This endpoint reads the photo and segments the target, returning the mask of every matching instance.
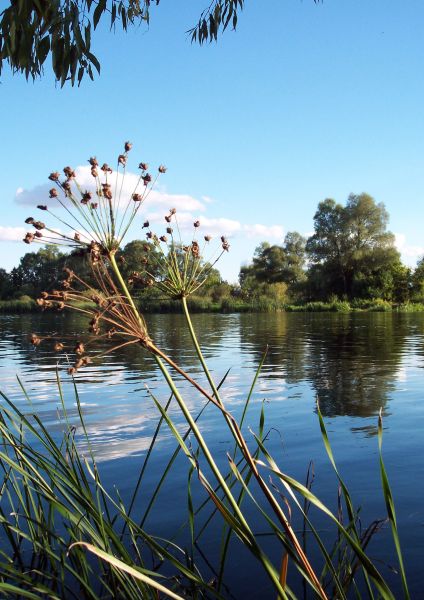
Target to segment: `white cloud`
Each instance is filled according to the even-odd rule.
[[[174,207],[180,209],[198,211],[205,211],[204,203],[186,194],[170,194],[162,190],[157,189],[153,189],[146,198],[145,203],[146,207],[153,205],[163,207],[165,212]],[[122,173],[117,174],[115,170],[109,176],[108,180],[117,191],[122,199],[122,203],[126,203],[129,198],[136,192],[141,193],[144,188],[143,183],[136,173],[127,172],[124,179]],[[52,183],[46,183],[27,190],[20,187],[16,190],[15,199],[17,204],[35,206],[39,204],[54,203],[55,201],[49,199],[49,190],[55,185]],[[95,191],[95,187],[89,165],[83,165],[76,168],[76,179],[83,190]]]
[[[244,225],[243,229],[247,234],[248,237],[258,237],[263,238],[268,240],[273,239],[282,241],[284,232],[283,227],[279,225],[268,226],[260,224],[256,224],[254,225]]]
[[[279,225],[245,224],[237,220],[222,217],[216,218],[204,216],[204,214],[213,201],[209,196],[203,195],[200,200],[187,194],[175,194],[169,193],[161,186],[153,188],[148,194],[143,205],[142,220],[147,219],[151,224],[167,226],[164,219],[170,208],[176,208],[179,228],[183,234],[193,233],[193,221],[200,220],[202,235],[208,234],[215,237],[223,235],[232,238],[239,236],[271,240],[283,240],[283,228]],[[50,207],[58,201],[49,198],[49,190],[53,187],[54,183],[49,182],[45,184],[36,186],[28,190],[21,187],[16,190],[15,201],[19,205],[35,206],[39,204],[46,204]],[[141,193],[144,187],[139,175],[131,172],[127,172],[124,179],[122,174],[115,171],[108,178],[114,189],[118,190],[122,199],[122,204],[126,205],[127,200],[136,192]],[[95,191],[95,188],[89,165],[80,165],[75,169],[77,182],[83,190]]]
[[[0,241],[17,241],[21,242],[25,235],[26,231],[24,227],[8,227],[0,226]]]
[[[424,256],[424,246],[407,244],[406,235],[402,233],[395,233],[395,244],[397,248],[401,254],[404,261],[406,263],[410,266],[414,266],[418,260]]]

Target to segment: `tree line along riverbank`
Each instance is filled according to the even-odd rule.
[[[320,202],[314,217],[314,232],[308,239],[294,231],[288,232],[281,244],[261,243],[256,249],[250,262],[240,267],[238,283],[227,283],[216,268],[204,261],[206,275],[201,285],[189,299],[191,310],[199,312],[290,311],[323,311],[346,312],[359,310],[380,311],[424,311],[424,259],[419,260],[414,269],[403,264],[395,243],[395,237],[387,228],[389,216],[384,206],[366,194],[351,194],[344,206],[329,198]],[[88,261],[78,253],[63,254],[55,245],[47,245],[22,257],[18,266],[8,272],[0,267],[0,312],[25,312],[37,310],[36,298],[43,292],[60,287],[64,268],[75,269],[88,283],[92,277]],[[146,240],[135,240],[128,243],[119,251],[118,257],[123,273],[141,309],[146,312],[173,312],[179,310],[179,303],[165,297],[154,283],[160,280],[162,263],[166,260],[167,244],[153,244]],[[176,252],[184,260],[184,246]]]

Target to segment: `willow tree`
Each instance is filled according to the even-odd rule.
[[[361,297],[390,296],[400,261],[399,253],[396,248],[394,235],[387,230],[389,216],[383,203],[377,203],[369,194],[351,194],[345,207],[331,199],[327,199],[320,203],[314,217],[314,233],[308,240],[306,246],[310,264],[310,279],[324,296],[335,294],[348,297]]]
[[[100,23],[107,22],[112,30],[119,26],[126,32],[128,28],[142,24],[148,25],[151,17],[151,7],[160,5],[160,0],[9,0],[0,13],[0,76],[4,64],[8,64],[14,72],[22,74],[28,79],[35,79],[43,73],[43,67],[49,57],[55,76],[62,84],[69,81],[73,86],[75,82],[80,83],[85,74],[94,79],[94,71],[100,72],[100,64],[92,49],[92,35]],[[209,0],[206,7],[201,13],[197,21],[187,32],[191,41],[201,44],[218,39],[219,34],[229,28],[236,29],[239,14],[246,0]],[[316,4],[321,0],[313,0]],[[173,0],[176,5],[180,4]]]
[[[107,21],[112,29],[120,26],[125,32],[130,27],[150,23],[151,5],[159,6],[160,0],[11,0],[0,14],[0,75],[5,62],[15,71],[24,75],[27,79],[39,77],[43,71],[43,67],[49,57],[56,77],[62,85],[67,81],[80,83],[85,74],[94,79],[94,70],[100,73],[100,64],[92,49],[92,34],[101,22]],[[198,21],[188,32],[192,40],[201,43],[217,39],[219,32],[224,30],[229,26],[236,28],[238,13],[243,8],[244,0],[213,0],[201,14]]]

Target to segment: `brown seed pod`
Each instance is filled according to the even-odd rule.
[[[77,355],[81,355],[84,354],[85,350],[84,344],[81,342],[77,342],[76,347],[75,345],[74,351]]]
[[[65,175],[68,179],[72,179],[76,177],[75,171],[70,167],[68,166],[64,168],[63,171]]]
[[[131,142],[127,141],[126,141],[124,146],[125,150],[125,152],[129,152],[131,149],[133,145]]]
[[[199,258],[200,254],[200,249],[198,243],[195,241],[193,241],[191,247],[191,252],[193,257],[195,258]]]
[[[108,200],[112,199],[112,193],[111,186],[112,185],[104,183],[106,184],[102,184],[102,192],[105,198],[110,199]]]
[[[29,338],[30,343],[34,346],[38,346],[40,344],[41,340],[35,333],[32,333]]]
[[[69,195],[71,192],[71,187],[68,181],[66,181],[62,183],[62,187],[65,192],[66,195]]]
[[[26,244],[30,244],[34,239],[34,234],[28,232],[23,239],[23,240]]]

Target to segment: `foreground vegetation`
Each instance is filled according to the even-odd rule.
[[[312,491],[312,477],[308,476],[306,483],[296,481],[281,470],[266,448],[267,436],[263,409],[251,451],[241,430],[254,388],[253,383],[239,422],[227,423],[238,432],[233,453],[228,458],[228,469],[218,468],[198,427],[205,407],[193,418],[193,426],[179,433],[168,412],[172,397],[163,406],[152,396],[160,414],[155,433],[140,465],[138,478],[127,501],[123,501],[118,489],[110,489],[103,483],[101,470],[92,451],[76,387],[74,400],[78,408],[78,421],[69,418],[59,376],[58,395],[61,406],[62,437],[54,439],[28,401],[26,409],[19,408],[2,393],[0,465],[4,474],[1,489],[0,527],[3,541],[0,556],[0,589],[3,597],[40,599],[44,598],[125,599],[170,597],[176,599],[237,597],[237,589],[232,589],[228,547],[231,538],[237,535],[239,552],[243,546],[267,573],[278,597],[295,599],[300,596],[288,585],[288,566],[295,588],[300,589],[300,580],[292,574],[295,565],[301,579],[308,583],[315,597],[346,599],[352,595],[398,599],[380,572],[381,566],[367,555],[367,547],[384,524],[384,518],[364,527],[354,506],[352,497],[338,470],[322,416],[316,407],[324,444],[342,493],[338,514],[326,507]],[[179,454],[186,454],[188,469],[180,474],[180,480],[185,482],[188,501],[167,541],[148,530],[148,520],[165,488]],[[144,480],[163,427],[170,427],[176,438],[175,450],[170,453],[167,468],[159,475],[155,489],[146,488]],[[382,423],[380,416],[378,429],[382,486],[397,555],[404,596],[409,597],[399,541],[394,504],[381,453]],[[216,537],[219,517],[223,521],[221,536],[225,541],[217,564],[212,564],[200,549],[210,536]],[[272,534],[281,561],[278,567],[273,565],[262,546],[262,535],[253,534],[252,527]],[[334,537],[328,545],[328,534],[322,539],[313,521],[320,514],[325,517]],[[269,472],[275,481],[271,488],[259,474]],[[321,555],[314,565],[305,553],[307,547],[308,554]],[[206,499],[199,499],[198,486],[207,490]],[[199,445],[188,445],[189,435],[193,435]],[[291,523],[304,532],[299,539]],[[211,473],[203,463],[205,459],[213,467]],[[277,501],[281,493],[286,498],[284,502]],[[226,416],[222,404],[218,409]],[[252,519],[252,506],[256,513]]]
[[[377,521],[364,528],[349,491],[337,467],[318,405],[317,412],[325,448],[341,493],[337,512],[324,505],[311,489],[311,478],[304,484],[290,477],[278,464],[267,448],[266,416],[262,408],[256,432],[246,431],[245,418],[266,355],[262,357],[239,419],[226,409],[221,391],[227,377],[216,383],[204,358],[190,315],[189,297],[210,284],[214,262],[202,260],[196,221],[190,243],[182,242],[174,209],[166,217],[170,239],[150,233],[143,257],[144,271],[127,273],[119,250],[129,225],[135,218],[153,180],[141,162],[140,190],[128,199],[121,199],[119,177],[113,191],[107,179],[111,169],[105,164],[100,177],[96,158],[90,159],[98,202],[92,205],[76,183],[73,169],[65,167],[63,182],[55,171],[49,178],[57,184],[50,193],[86,231],[87,235],[63,233],[31,218],[26,220],[47,240],[51,234],[73,250],[73,269],[67,264],[60,286],[42,291],[37,303],[42,309],[72,310],[87,316],[87,339],[70,340],[57,333],[44,339],[34,332],[29,337],[35,349],[41,344],[53,344],[56,352],[65,352],[71,363],[67,373],[72,377],[107,353],[132,344],[153,358],[169,389],[169,399],[161,400],[150,394],[159,422],[144,458],[128,504],[118,492],[105,486],[85,427],[76,386],[75,401],[80,415],[79,430],[68,418],[59,376],[58,391],[62,407],[63,436],[55,439],[29,404],[23,411],[4,395],[0,421],[1,443],[0,454],[3,482],[0,491],[0,526],[4,532],[0,555],[0,589],[4,596],[31,598],[125,598],[233,598],[229,548],[232,541],[246,554],[243,570],[252,564],[267,577],[271,598],[292,599],[309,594],[322,600],[363,596],[394,600],[399,589],[409,598],[392,496],[382,457],[382,419],[377,423],[382,489],[394,543],[393,556],[400,577],[393,591],[379,564],[368,552],[369,542],[384,523]],[[152,337],[137,303],[143,301],[137,294],[137,283],[179,302],[205,384],[197,381],[160,348]],[[180,506],[180,534],[164,539],[147,530],[147,516],[154,508],[165,481],[173,474],[178,454],[185,459],[186,505]],[[175,438],[175,448],[154,490],[144,486],[146,468],[155,451],[161,427],[168,427]],[[224,423],[233,447],[225,459],[213,454],[202,425],[205,410],[215,410]],[[202,541],[210,535],[216,540],[218,530],[221,541],[219,556],[213,557],[201,551]],[[96,353],[96,340],[110,341],[110,350]],[[144,514],[135,516],[141,494],[148,502]],[[131,145],[127,142],[117,165],[125,166]],[[228,241],[222,236],[217,249],[218,257],[228,250]],[[174,421],[171,403],[176,404],[185,427]],[[190,386],[190,398],[183,395],[181,381]],[[199,406],[203,407],[197,415],[189,406]],[[25,237],[32,242],[36,235],[29,232]],[[323,517],[328,523],[320,534]],[[184,480],[178,465],[178,482]],[[88,451],[81,451],[80,437]],[[193,404],[192,394],[200,401]]]

